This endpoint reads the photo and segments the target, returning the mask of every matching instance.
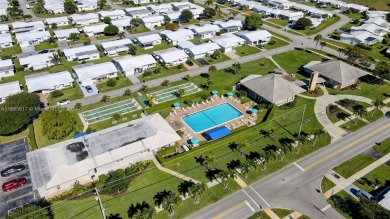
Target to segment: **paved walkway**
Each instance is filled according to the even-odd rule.
[[[239,185],[240,185],[241,188],[243,188],[247,187],[247,184],[243,181],[245,180],[242,180],[238,175],[235,179],[234,177],[235,182]]]
[[[301,217],[303,215],[300,213],[295,211],[293,212],[289,215],[283,218],[284,219],[293,219]]]
[[[166,168],[162,166],[159,162],[155,157],[155,156],[152,155],[150,156],[152,160],[158,169],[174,176],[182,179],[187,181],[191,181],[195,183],[199,183],[200,182],[184,175],[174,171]]]
[[[88,124],[85,120],[82,114],[83,113],[78,113],[78,115],[83,125],[83,132],[87,132],[86,131],[88,128]]]
[[[271,209],[267,209],[263,211],[266,213],[271,219],[280,219]]]

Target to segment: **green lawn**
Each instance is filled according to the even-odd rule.
[[[83,93],[80,88],[77,84],[74,84],[74,86],[70,88],[62,89],[63,95],[57,98],[53,98],[51,94],[49,95],[48,100],[50,106],[56,105],[57,102],[64,99],[74,100],[83,98]],[[74,83],[76,83],[75,81]]]
[[[386,181],[390,180],[389,179],[390,173],[390,168],[387,164],[382,164],[364,176],[360,179],[356,181],[355,182],[354,184],[358,187],[368,192],[373,192],[372,195],[376,195],[377,193],[381,191],[374,191],[378,188],[386,185]],[[363,180],[361,179],[366,179],[371,182],[375,182],[377,180],[378,185],[369,185]]]
[[[264,45],[265,49],[269,50],[284,46],[288,45],[289,43],[286,42],[280,39],[273,36],[274,37],[271,37],[270,43],[271,41],[276,42],[272,45],[269,43],[268,43]]]
[[[329,110],[329,106],[327,106],[327,114],[329,119],[332,123],[336,123],[341,120],[350,121],[347,119],[350,115],[349,113],[339,108],[339,111],[335,113],[330,113]]]
[[[261,52],[260,51],[258,48],[245,44],[241,46],[235,48],[236,52],[237,55],[240,56],[245,56],[257,53]]]
[[[13,135],[7,136],[0,136],[0,144],[2,144],[13,141],[17,140],[21,138],[24,138],[28,136],[28,128],[26,128],[26,129],[22,131],[19,133]]]
[[[271,23],[276,24],[283,27],[287,25],[288,25],[288,20],[284,19],[267,19],[266,21]],[[279,28],[281,28],[280,26]]]
[[[219,59],[215,59],[210,57],[204,57],[203,59],[209,63],[211,65],[221,62],[223,62],[231,59],[226,55],[222,53],[221,54],[221,55]]]
[[[293,210],[285,209],[272,209],[272,210],[279,218],[283,218],[287,216],[293,212]]]
[[[373,122],[383,117],[384,115],[382,111],[378,109],[373,110],[375,111],[368,111],[367,115],[363,117],[367,120],[371,122]]]
[[[374,7],[376,10],[381,11],[390,11],[390,6],[387,1],[379,0],[344,0],[344,2],[351,3],[353,3],[363,5],[368,5],[370,7]]]
[[[368,82],[362,82],[358,84],[358,85],[360,89],[353,89],[350,87],[345,88],[342,90],[338,90],[331,88],[327,88],[329,94],[337,95],[340,94],[346,94],[360,96],[366,97],[373,100],[378,99],[382,100],[387,99],[390,94],[390,84],[386,83],[382,85],[373,83],[375,79],[372,79],[372,77],[364,77],[359,80],[366,81]]]
[[[386,155],[386,154],[390,153],[390,138],[387,139],[381,142],[381,145],[378,145],[374,146],[375,151],[382,155]]]
[[[1,54],[0,56],[2,57],[10,55],[14,55],[17,54],[22,53],[22,51],[19,45],[20,44],[17,44],[11,47],[0,49],[0,54]]]
[[[342,190],[341,191],[334,195],[329,199],[328,200],[329,204],[331,204],[331,206],[337,210],[341,215],[348,219],[352,219],[351,216],[350,216],[346,213],[342,211],[342,209],[336,207],[335,203],[333,199],[337,198],[335,197],[339,197],[343,199],[344,199],[348,197],[352,199],[351,197],[346,191]]]
[[[37,45],[34,46],[36,50],[41,50],[57,48],[58,46],[58,44],[56,43],[52,43],[44,42],[42,43],[41,43]]]
[[[367,123],[359,119],[356,123],[356,119],[353,120],[348,122],[340,126],[341,128],[346,130],[350,132],[353,132],[367,125]]]
[[[312,35],[317,33],[323,30],[333,24],[340,20],[340,17],[337,16],[326,19],[320,25],[313,29],[308,28],[304,30],[294,30],[296,31],[303,34],[308,35]],[[296,34],[292,30],[291,33]]]
[[[165,67],[158,63],[156,67],[161,69],[161,73],[160,74],[156,74],[152,71],[156,69],[151,69],[152,72],[152,75],[148,77],[140,76],[139,79],[147,81],[152,80],[159,78],[164,77],[171,75],[177,74],[188,70],[186,68],[183,64],[183,68],[181,69],[177,68],[180,66],[169,67]]]
[[[116,86],[112,87],[107,86],[107,82],[106,81],[96,84],[96,86],[101,93],[102,93],[114,90],[125,87],[132,85],[131,81],[126,77],[125,78],[122,74],[118,73],[117,75],[118,76],[113,78],[117,83],[116,82]],[[117,79],[118,77],[118,81]]]
[[[255,214],[248,218],[249,219],[270,219],[272,218],[268,216],[268,214],[263,211],[259,212],[256,212]]]
[[[68,45],[82,44],[86,43],[90,43],[91,41],[89,38],[83,35],[80,35],[80,38],[76,41],[67,41]]]
[[[311,61],[322,61],[323,59],[324,58],[316,54],[303,50],[294,50],[292,51],[291,51],[279,54],[273,56],[273,59],[289,74],[295,74],[298,79],[304,79],[308,77],[301,74],[300,67],[310,62]]]
[[[331,181],[325,177],[324,176],[321,182],[321,189],[323,193],[324,193],[334,187],[337,184],[335,184]]]
[[[360,154],[356,156],[347,161],[340,165],[334,168],[334,172],[335,171],[339,174],[345,178],[348,178],[356,173],[362,169],[366,167],[375,161],[375,159],[369,156],[361,154]]]
[[[76,131],[71,133],[67,138],[59,140],[52,139],[48,139],[47,137],[43,135],[43,129],[41,121],[41,118],[35,119],[33,123],[34,127],[34,130],[36,141],[38,148],[44,147],[72,138],[73,135],[77,133],[79,133],[83,131],[83,126],[79,117],[76,111],[71,111],[76,121],[75,128]]]
[[[99,35],[95,37],[97,38],[95,39],[99,40],[110,39],[118,37],[117,35],[112,36],[104,35]]]
[[[126,30],[131,34],[136,34],[150,31],[150,29],[144,26],[140,25],[140,26]]]
[[[141,48],[138,44],[137,46],[137,50],[136,55],[149,54],[153,54],[153,52],[166,49],[171,48],[174,46],[171,44],[169,44],[164,41],[162,41],[161,44],[156,45],[155,44],[153,48],[147,49],[145,49]]]
[[[281,38],[289,42],[292,42],[290,38],[289,40],[289,38],[274,32],[270,31],[267,31],[269,32],[274,36],[280,38]]]

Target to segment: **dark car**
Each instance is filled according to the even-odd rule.
[[[389,118],[390,118],[390,111],[389,111],[385,113],[385,116]]]
[[[25,166],[23,165],[16,165],[8,167],[1,171],[1,175],[2,177],[6,177],[12,174],[23,171],[25,168]]]
[[[27,182],[26,178],[18,178],[20,179],[15,179],[7,182],[2,185],[2,188],[4,192],[7,192],[8,191],[19,187],[22,186],[27,183]]]
[[[93,91],[92,87],[90,86],[85,86],[85,88],[88,93],[92,93]]]
[[[185,62],[188,66],[193,66],[194,64],[192,61],[188,60]]]
[[[39,54],[44,54],[49,52],[49,50],[43,50],[39,52],[37,53]]]

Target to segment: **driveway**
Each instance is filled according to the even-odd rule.
[[[21,47],[22,51],[22,53],[30,53],[35,52],[35,47],[34,46],[31,46],[27,47]]]
[[[210,64],[202,58],[197,58],[199,59],[195,59],[203,66],[206,66]]]
[[[10,210],[29,203],[34,201],[34,195],[31,183],[31,178],[29,169],[26,158],[26,153],[28,152],[27,139],[20,139],[18,140],[0,145],[0,168],[1,170],[12,165],[19,164],[23,164],[27,167],[24,171],[11,175],[7,177],[0,177],[0,183],[1,185],[6,182],[11,180],[16,179],[23,177],[27,179],[27,183],[23,186],[13,190],[6,192],[0,192],[0,215],[4,215]]]
[[[99,93],[97,88],[95,84],[88,85],[92,88],[93,92],[89,93],[87,91],[85,87],[84,87],[80,84],[78,84],[80,87],[84,95],[84,97],[86,97],[96,95]]]
[[[241,56],[237,55],[235,50],[227,52],[224,54],[226,55],[231,59],[236,59],[240,57]]]

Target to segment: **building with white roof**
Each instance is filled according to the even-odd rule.
[[[191,11],[194,16],[195,19],[199,17],[201,13],[202,15],[204,8],[195,4],[188,2],[174,2],[171,4],[174,11],[180,11],[187,10]]]
[[[52,18],[48,18],[45,20],[48,25],[52,25],[52,24],[56,23],[57,26],[65,26],[69,24],[69,20],[68,17],[56,17]]]
[[[72,28],[70,29],[64,29],[56,30],[55,29],[54,34],[58,41],[64,41],[69,40],[69,37],[71,33],[75,33],[79,34],[80,33],[78,29],[76,28]]]
[[[104,29],[109,25],[107,24],[98,24],[96,25],[92,25],[86,26],[82,28],[83,32],[88,36],[95,36],[104,34]]]
[[[185,29],[180,29],[176,31],[165,30],[163,36],[167,42],[173,45],[177,45],[180,42],[193,39],[194,38],[194,34],[191,30]],[[160,33],[161,35],[161,32]]]
[[[261,3],[253,1],[251,1],[241,0],[237,2],[237,5],[241,7],[241,6],[244,7],[248,8],[249,9],[255,9],[253,8],[258,7],[262,5]]]
[[[124,18],[117,20],[113,20],[112,19],[111,24],[117,26],[119,29],[120,30],[124,31],[126,28],[130,28],[132,26],[130,22],[131,22],[132,18],[129,16],[125,16]]]
[[[179,11],[167,11],[169,12],[165,12],[164,15],[164,16],[168,18],[172,21],[177,21],[181,20],[179,18],[181,14],[181,12]]]
[[[271,8],[270,7],[259,4],[260,5],[256,5],[253,7],[253,11],[259,14],[262,14],[263,16],[263,18],[269,17],[271,14],[275,9]]]
[[[93,45],[86,45],[88,46],[84,46],[75,48],[63,49],[63,51],[65,58],[69,61],[86,61],[90,60],[99,59],[100,58],[100,54],[97,48]]]
[[[155,52],[155,57],[157,60],[158,61],[165,66],[169,67],[178,65],[187,61],[188,55],[182,50],[174,48],[167,51],[161,52]]]
[[[87,135],[81,138],[71,139],[33,151],[27,153],[27,161],[30,168],[32,185],[33,189],[38,191],[41,197],[49,198],[73,188],[75,183],[79,183],[83,184],[92,182],[93,177],[97,179],[99,175],[103,175],[120,168],[126,168],[137,162],[151,159],[152,153],[157,151],[163,147],[172,145],[182,139],[160,114],[154,114],[128,122],[96,132]],[[80,149],[76,151],[70,151],[72,146]]]
[[[105,54],[109,56],[117,56],[119,52],[124,52],[128,51],[128,50],[132,44],[132,41],[129,39],[120,39],[118,40],[117,40],[101,43],[101,45],[103,49]]]
[[[152,2],[159,2],[156,0],[134,0],[134,4],[146,4]]]
[[[193,28],[192,31],[194,32],[196,36],[202,39],[204,39],[211,38],[215,36],[217,32],[218,32],[222,29],[217,25],[203,25],[205,26],[197,27]]]
[[[222,51],[225,52],[233,51],[236,47],[240,46],[245,44],[245,40],[242,38],[232,34],[226,34],[228,35],[223,35],[222,38],[214,39],[212,41],[220,46]]]
[[[386,54],[389,55],[390,55],[390,47],[386,50]]]
[[[118,71],[114,64],[111,62],[106,62],[104,63],[97,64],[91,63],[83,64],[81,65],[73,66],[73,70],[77,79],[82,86],[92,85],[92,84],[106,80],[106,79],[116,77]]]
[[[149,34],[151,35],[147,35],[138,37],[135,38],[135,42],[140,46],[145,49],[149,49],[154,47],[154,45],[161,44],[162,38],[157,34]]]
[[[189,55],[191,57],[195,59],[197,59],[205,57],[207,55],[211,55],[215,50],[220,49],[220,46],[218,44],[214,43],[203,43],[205,44],[196,45],[185,50]]]
[[[0,84],[0,104],[5,103],[7,97],[13,95],[17,94],[22,92],[18,81],[14,81],[12,82]]]
[[[70,17],[72,21],[73,25],[81,26],[90,25],[90,24],[99,22],[99,18],[97,14],[93,13],[89,13],[87,14],[74,14],[70,16]]]
[[[266,3],[267,1],[267,6],[272,7],[270,8],[281,9],[289,9],[294,3],[287,0],[267,0]]]
[[[48,93],[55,90],[58,90],[71,87],[73,84],[73,79],[68,71],[63,71],[61,72],[55,73],[51,73],[45,72],[37,74],[29,75],[25,76],[26,85],[29,93],[37,92]]]
[[[184,50],[188,49],[192,47],[197,46],[195,44],[190,41],[181,41],[177,43],[177,48]]]
[[[350,32],[352,34],[356,32],[366,32],[366,31],[372,34],[383,37],[384,36],[389,32],[389,29],[387,28],[382,27],[377,25],[373,23],[366,23],[362,25],[357,27],[353,26],[351,27]]]
[[[388,21],[380,17],[372,17],[374,18],[370,18],[365,21],[364,24],[374,24],[380,27],[389,29],[390,25]]]
[[[169,4],[165,3],[167,4],[153,5],[148,5],[147,7],[151,12],[152,10],[153,14],[158,14],[165,13],[169,11],[172,11],[173,9],[171,4]]]
[[[236,34],[238,36],[244,39],[248,45],[255,46],[259,44],[263,44],[268,42],[271,38],[272,36],[268,31],[264,30],[258,30],[254,31],[243,31]]]
[[[217,21],[213,23],[217,25],[221,28],[221,32],[226,33],[232,33],[237,32],[241,30],[243,25],[242,26],[242,22],[239,20],[230,20],[225,22]]]
[[[20,65],[25,69],[23,70],[40,70],[54,65],[54,64],[51,60],[54,55],[54,53],[50,52],[48,53],[32,55],[27,57],[19,58]]]
[[[304,13],[299,11],[297,12],[286,10],[280,10],[278,9],[271,12],[271,16],[284,19],[291,21],[295,21],[299,19],[300,18],[304,17]]]
[[[302,4],[296,3],[292,5],[292,8],[303,12],[310,15],[310,16],[318,18],[331,17],[333,16],[333,13],[329,11],[320,9],[310,6]]]
[[[100,17],[102,21],[105,17],[108,17],[112,19],[110,20],[116,20],[124,18],[126,15],[125,11],[123,10],[115,10],[111,11],[103,11],[99,12]]]
[[[0,34],[0,48],[5,48],[14,46],[13,45],[13,41],[10,33],[2,33],[4,34]]]
[[[369,8],[365,6],[357,4],[352,4],[353,3],[349,4],[344,4],[340,6],[340,10],[344,12],[345,11],[348,9],[350,9],[352,12],[357,13],[361,13],[369,10]]]
[[[62,0],[45,0],[44,3],[44,7],[48,13],[56,14],[63,13],[65,12],[64,7],[64,1]]]
[[[344,33],[340,35],[340,41],[345,43],[348,44],[356,45],[361,44],[372,45],[376,43],[381,42],[383,41],[383,37],[373,34],[367,31],[358,31],[351,34],[344,34]]]
[[[0,0],[0,15],[8,16],[6,15],[8,15],[7,10],[7,8],[11,7],[10,6],[9,2],[6,0]]]
[[[366,14],[366,18],[379,18],[377,17],[384,19],[386,19],[386,17],[389,12],[390,11],[367,11]]]
[[[76,7],[77,5],[78,11],[88,11],[98,9],[97,0],[77,0]]]
[[[0,60],[0,79],[6,77],[13,76],[14,74],[14,67],[11,59],[6,59],[8,60]]]
[[[39,32],[27,32],[17,33],[15,34],[16,40],[22,48],[23,47],[27,47],[41,43],[47,40],[51,37],[50,33],[47,31],[41,31]]]
[[[43,21],[35,21],[33,22],[16,22],[12,23],[13,32],[15,33],[30,32],[36,32],[45,31],[45,23],[44,25]]]
[[[0,24],[0,34],[9,33],[9,26],[6,24]]]
[[[151,16],[145,17],[141,19],[141,23],[146,27],[151,28],[156,26],[160,26],[164,24],[164,16],[158,15],[154,15],[156,16]]]
[[[127,15],[133,18],[142,18],[150,16],[153,14],[152,11],[151,11],[144,6],[141,7],[127,8],[124,9]]]
[[[135,56],[131,56],[131,55],[114,58],[114,63],[123,75],[126,76],[134,75],[136,76],[143,73],[147,70],[151,68],[155,68],[157,63],[153,56],[148,54],[144,54],[144,55]]]

